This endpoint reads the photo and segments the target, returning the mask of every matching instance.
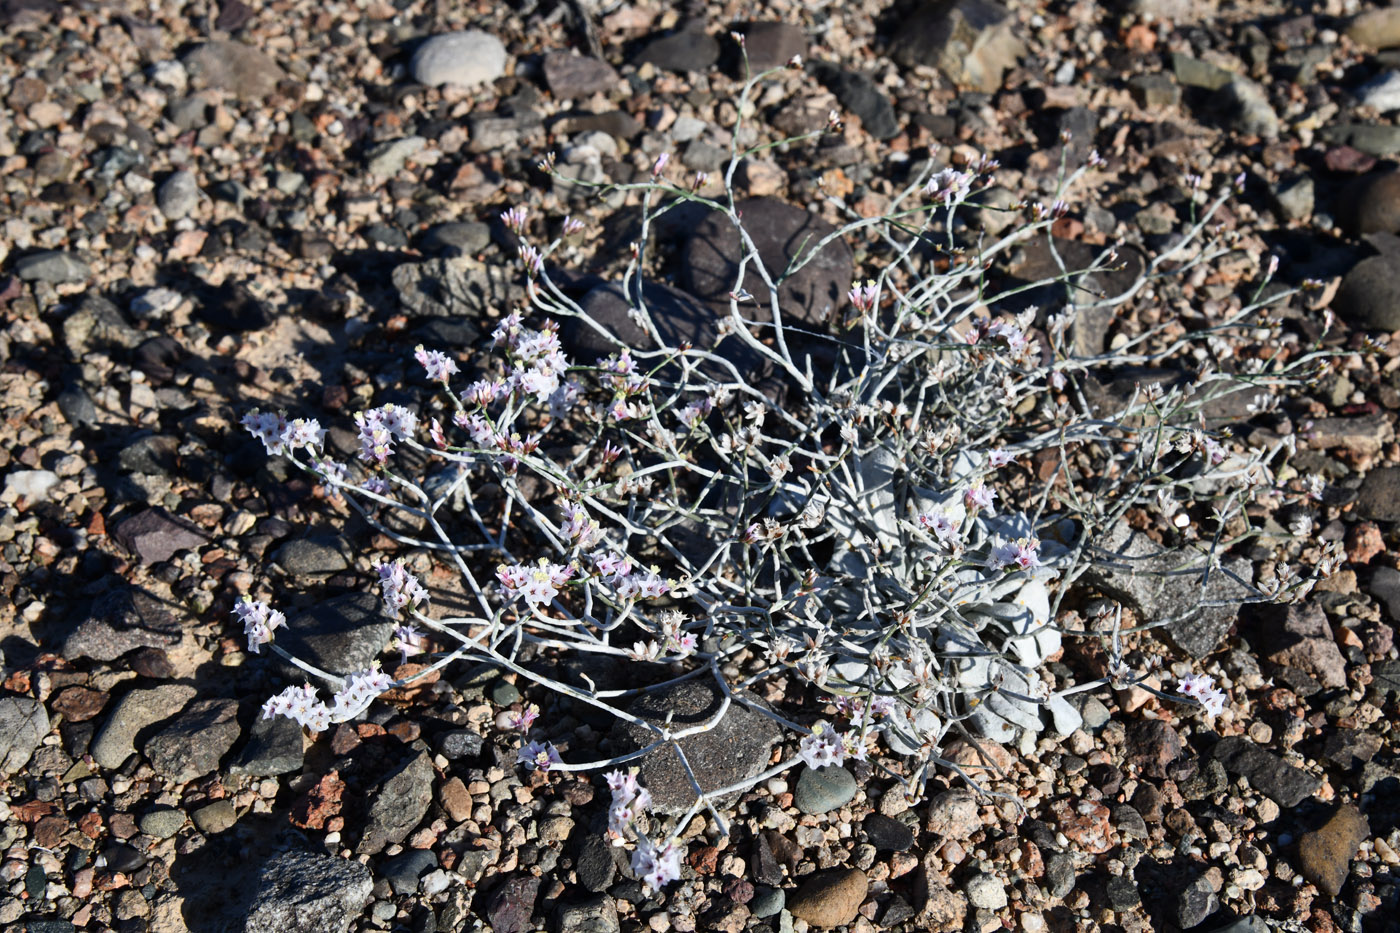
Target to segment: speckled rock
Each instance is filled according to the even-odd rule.
[[[788,899],[787,908],[793,916],[819,928],[830,928],[852,923],[868,891],[868,880],[864,873],[855,869],[835,869],[811,875]]]
[[[49,719],[42,703],[32,698],[24,697],[0,697],[0,776],[8,777],[23,768],[29,761],[34,751],[47,733],[49,728]]]
[[[364,909],[371,896],[372,880],[369,868],[356,861],[317,853],[292,851],[276,856],[262,867],[256,883],[253,903],[246,917],[244,933],[344,933]]]
[[[423,43],[414,54],[410,68],[415,80],[422,84],[433,87],[449,84],[470,87],[492,82],[504,74],[507,60],[506,48],[496,36],[477,30],[467,30],[434,36]]]
[[[1343,804],[1322,827],[1304,834],[1298,841],[1299,868],[1302,875],[1330,897],[1336,897],[1346,882],[1352,862],[1360,845],[1370,834],[1369,824],[1365,816],[1352,804]]]

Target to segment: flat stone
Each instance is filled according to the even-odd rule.
[[[788,322],[820,330],[843,307],[853,274],[853,257],[847,242],[837,238],[779,283],[779,305]],[[801,250],[803,260],[812,255],[811,248],[835,229],[807,211],[773,198],[758,198],[739,202],[742,220],[764,266],[776,282]],[[683,249],[681,276],[687,290],[722,314],[729,314],[729,292],[734,289],[739,260],[743,254],[738,233],[726,217],[713,212],[698,223]],[[745,301],[744,312],[761,321],[769,319],[769,290],[756,273],[747,272],[741,286],[753,295],[758,308]]]
[[[13,503],[20,499],[32,504],[46,501],[50,490],[60,482],[60,477],[51,470],[13,470],[5,475],[3,501]]]
[[[486,903],[485,916],[494,933],[525,933],[535,929],[531,922],[541,882],[540,878],[527,874],[515,874],[504,879],[491,894]]]
[[[1357,88],[1356,95],[1361,103],[1381,113],[1388,113],[1400,109],[1400,72],[1390,71],[1379,75]]]
[[[149,811],[141,815],[138,819],[138,825],[142,832],[159,839],[164,839],[172,837],[185,825],[187,818],[185,812],[172,807],[161,807]]]
[[[252,906],[247,915],[244,933],[346,933],[353,921],[360,917],[370,899],[373,883],[369,868],[357,861],[309,852],[290,851],[276,856],[263,865],[257,880]]]
[[[1330,897],[1337,897],[1343,888],[1359,846],[1371,834],[1368,821],[1355,806],[1343,803],[1323,826],[1300,837],[1298,844],[1300,873]]]
[[[367,825],[356,850],[357,854],[376,854],[392,843],[401,842],[421,821],[432,800],[433,768],[427,754],[420,754],[408,761],[397,771],[386,778],[379,788],[371,794]]]
[[[285,629],[278,632],[277,642],[295,656],[326,671],[342,676],[368,668],[379,656],[391,637],[396,622],[383,613],[381,600],[374,594],[358,592],[334,597],[319,603],[290,620]],[[299,684],[305,678],[304,674],[290,665],[283,664],[286,675]]]
[[[391,274],[391,281],[406,312],[418,317],[455,317],[478,318],[489,307],[511,306],[523,295],[513,275],[499,264],[485,264],[466,255],[404,264],[396,267]]]
[[[927,831],[945,839],[964,840],[983,828],[976,793],[963,789],[950,789],[939,794],[929,802],[925,826]]]
[[[1339,205],[1338,215],[1351,234],[1359,236],[1375,233],[1400,233],[1400,172],[1387,172],[1359,178],[1345,189]]]
[[[856,869],[833,869],[812,874],[787,900],[787,909],[793,916],[819,928],[828,928],[842,926],[853,922],[870,886],[866,874]]]
[[[409,136],[379,143],[369,149],[366,154],[367,168],[371,175],[383,178],[391,177],[399,172],[410,158],[421,152],[428,142],[421,136]]]
[[[1346,35],[1359,45],[1372,49],[1384,49],[1400,46],[1400,9],[1392,7],[1368,11],[1355,17],[1347,27]]]
[[[1005,885],[993,875],[978,873],[970,877],[965,883],[965,889],[970,903],[977,908],[987,910],[999,910],[1007,905],[1008,901]]]
[[[1338,767],[1348,771],[1358,771],[1380,751],[1384,743],[1382,737],[1374,733],[1353,729],[1336,728],[1328,733],[1324,742],[1323,757]]]
[[[142,590],[121,585],[95,598],[86,616],[65,639],[61,651],[62,655],[69,660],[88,658],[101,661],[112,661],[137,649],[146,648],[162,649],[178,644],[182,636],[181,624],[159,599]]]
[[[656,67],[679,73],[705,71],[719,59],[720,49],[718,41],[703,31],[688,29],[668,35],[653,38],[645,42],[633,58],[634,64],[650,63]]]
[[[1210,654],[1237,620],[1240,603],[1251,591],[1238,583],[1228,574],[1213,570],[1204,591],[1201,586],[1202,568],[1178,573],[1179,557],[1155,544],[1145,535],[1121,525],[1110,531],[1101,544],[1093,548],[1095,561],[1085,578],[1112,598],[1125,602],[1141,620],[1186,616],[1158,630],[1188,657],[1201,658]],[[1248,559],[1227,556],[1222,562],[1226,570],[1249,582],[1254,573]]]
[[[207,535],[196,527],[187,522],[172,515],[163,508],[156,507],[146,509],[122,520],[117,525],[113,533],[117,541],[144,564],[151,564],[168,560],[179,551],[197,549],[209,543]]]
[[[810,41],[805,30],[801,26],[780,22],[754,22],[745,25],[738,30],[743,33],[745,39],[744,48],[752,75],[786,64],[798,55],[806,56],[810,48]]]
[[[437,855],[430,849],[410,849],[385,862],[381,869],[381,874],[389,883],[394,893],[401,895],[417,894],[420,876],[437,866]]]
[[[617,909],[611,897],[602,894],[581,903],[564,905],[558,909],[558,930],[562,933],[618,933],[620,926]]]
[[[702,790],[708,792],[753,778],[766,768],[772,747],[782,739],[776,722],[733,701],[715,728],[681,739],[679,743]],[[628,713],[661,727],[669,715],[672,728],[687,728],[708,722],[720,709],[723,696],[709,679],[694,679],[640,697],[627,708]],[[652,793],[654,810],[666,815],[683,814],[697,797],[674,745],[667,744],[645,755],[640,762],[640,780]],[[640,749],[657,740],[657,734],[648,729],[618,720],[612,735],[620,753]]]
[[[943,879],[938,865],[934,863],[935,853],[930,851],[923,857],[917,881],[916,901],[920,906],[918,917],[923,929],[943,931],[963,930],[969,901],[964,893],[952,890]]]
[[[1132,724],[1126,734],[1126,763],[1137,766],[1149,778],[1162,779],[1167,777],[1167,766],[1178,759],[1183,751],[1183,743],[1179,735],[1171,725],[1161,720],[1145,719]]]
[[[757,885],[754,895],[748,905],[753,916],[762,919],[778,915],[786,906],[786,895],[782,889],[765,885]]]
[[[1352,454],[1374,457],[1381,453],[1385,445],[1393,441],[1395,437],[1390,418],[1384,415],[1373,415],[1321,418],[1305,424],[1302,434],[1311,449],[1344,448]]]
[[[505,47],[496,36],[477,30],[467,30],[434,36],[423,43],[414,54],[410,67],[414,80],[430,87],[452,84],[464,87],[472,87],[492,82],[505,73],[507,54]]]
[[[1319,132],[1325,142],[1348,146],[1363,153],[1380,158],[1387,158],[1400,152],[1400,126],[1357,123],[1330,124]]]
[[[854,776],[846,769],[834,766],[822,768],[806,767],[798,779],[793,796],[794,805],[805,814],[821,814],[836,810],[852,800],[859,788]]]
[[[148,335],[131,325],[122,314],[116,305],[99,295],[90,293],[85,295],[74,310],[65,317],[62,326],[63,342],[75,359],[80,359],[92,352],[105,351],[131,350],[147,339]]]
[[[1191,929],[1197,927],[1219,908],[1219,903],[1216,893],[1207,879],[1199,876],[1183,888],[1177,898],[1176,905],[1177,920],[1182,929]]]
[[[872,845],[878,850],[901,852],[910,849],[914,842],[914,833],[912,828],[900,820],[875,812],[866,817],[862,822],[861,827]]]
[[[427,251],[441,253],[446,257],[473,256],[483,250],[489,245],[491,237],[489,224],[474,222],[448,222],[431,226],[423,235],[421,245]]]
[[[86,281],[91,276],[91,270],[87,262],[74,254],[57,250],[44,250],[23,256],[14,262],[13,267],[15,274],[23,281],[36,281],[54,284]]]
[[[161,731],[146,742],[143,751],[157,772],[177,783],[184,783],[216,771],[223,757],[238,739],[240,730],[237,720],[238,702],[232,699],[207,699],[193,702]]]
[[[575,863],[575,867],[579,882],[587,891],[598,893],[606,890],[612,885],[617,873],[617,864],[614,853],[615,849],[602,834],[590,833],[585,836]]]
[[[317,535],[292,540],[280,547],[274,555],[274,561],[285,571],[294,576],[322,576],[346,570],[350,565],[347,543],[340,535]]]
[[[1277,756],[1261,748],[1250,740],[1240,736],[1230,736],[1220,740],[1213,750],[1213,755],[1229,772],[1247,777],[1253,789],[1271,798],[1282,807],[1294,807],[1310,796],[1321,787],[1321,780],[1289,764]]]
[[[195,313],[199,320],[212,327],[235,332],[251,332],[268,327],[272,322],[272,307],[244,283],[227,281],[202,295],[195,308]]]
[[[546,85],[552,96],[559,100],[568,100],[587,97],[616,88],[620,79],[615,69],[605,61],[590,57],[555,50],[544,57],[543,70]]]
[[[899,133],[900,129],[892,101],[879,84],[864,74],[822,63],[814,66],[813,72],[823,84],[836,95],[839,102],[846,111],[859,117],[863,129],[877,140],[889,139]]]
[[[921,65],[937,68],[959,87],[993,94],[1000,89],[1006,71],[1014,67],[1026,48],[1014,33],[1015,19],[1004,6],[991,0],[925,0],[901,18],[900,27],[891,43],[890,57],[905,68]]]
[[[277,62],[260,50],[240,42],[229,40],[213,40],[204,43],[189,52],[182,60],[196,86],[224,90],[243,100],[260,101],[271,95],[286,75]]]
[[[90,752],[99,766],[109,770],[117,770],[136,750],[135,742],[139,732],[176,714],[195,698],[197,691],[192,685],[169,683],[155,688],[132,690],[120,699],[91,743]]]
[[[192,815],[192,820],[199,831],[206,835],[213,835],[224,832],[233,827],[237,820],[237,812],[231,800],[221,799],[199,808]]]
[[[1273,139],[1278,137],[1280,130],[1280,121],[1270,102],[1267,94],[1258,83],[1243,77],[1234,77],[1215,94],[1227,113],[1231,128],[1240,134]]]
[[[0,699],[0,777],[8,777],[24,768],[49,730],[49,717],[42,703],[34,698],[7,696]]]

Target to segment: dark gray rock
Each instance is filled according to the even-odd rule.
[[[754,22],[739,28],[745,37],[744,47],[751,73],[755,74],[786,64],[798,55],[807,56],[810,46],[810,41],[805,30],[799,26],[780,22]]]
[[[350,562],[347,544],[340,535],[318,535],[290,540],[274,553],[274,560],[284,571],[295,576],[322,576],[342,571],[350,567]]]
[[[620,927],[617,909],[611,897],[602,894],[582,903],[560,906],[558,914],[558,930],[562,933],[618,933]]]
[[[897,819],[879,813],[875,813],[866,817],[860,826],[873,846],[878,850],[902,852],[913,846],[914,834],[912,828]]]
[[[382,867],[380,873],[389,883],[395,894],[408,895],[417,893],[420,877],[429,870],[437,866],[437,858],[435,853],[428,849],[410,849],[387,861]]]
[[[195,86],[224,90],[243,100],[254,101],[264,99],[273,93],[286,74],[274,60],[263,52],[244,43],[228,40],[213,40],[196,47],[184,56],[183,62]]]
[[[1159,779],[1167,778],[1167,767],[1182,755],[1183,743],[1179,735],[1171,725],[1161,720],[1145,719],[1132,724],[1126,734],[1125,760],[1128,764],[1137,766],[1148,777]]]
[[[601,834],[591,833],[585,835],[575,862],[575,866],[579,882],[586,890],[596,893],[604,891],[612,884],[616,876],[618,867],[615,854],[617,849]]]
[[[1182,558],[1160,548],[1145,535],[1121,524],[1106,535],[1103,543],[1091,548],[1096,563],[1085,576],[1087,581],[1129,606],[1140,619],[1157,620],[1184,616],[1158,630],[1188,657],[1204,657],[1212,652],[1237,619],[1240,602],[1252,592],[1231,578],[1230,572],[1247,581],[1252,579],[1252,567],[1247,559],[1227,556],[1222,562],[1225,572],[1212,570],[1208,583],[1202,588],[1202,570],[1175,571]]]
[[[827,320],[842,308],[853,277],[853,256],[847,242],[836,238],[814,254],[815,245],[835,229],[807,211],[774,198],[755,198],[738,203],[744,225],[765,268],[778,285],[780,308],[787,324],[823,330]],[[735,288],[738,263],[743,254],[738,233],[726,216],[714,212],[701,220],[683,248],[681,273],[686,289],[724,315],[729,313],[729,293]],[[769,290],[750,264],[741,285],[757,300],[757,309],[745,302],[745,313],[759,320],[769,320]],[[800,252],[804,264],[782,280],[778,280]]]
[[[49,719],[43,704],[34,698],[9,696],[0,698],[0,777],[7,777],[23,769],[49,730]]]
[[[138,648],[165,648],[178,644],[182,631],[180,623],[161,601],[142,590],[121,586],[95,598],[87,614],[74,631],[66,637],[61,652],[66,659],[90,658],[101,661],[112,661]]]
[[[243,283],[227,282],[205,294],[195,307],[195,313],[199,320],[212,327],[233,332],[247,332],[261,330],[272,323],[272,311],[270,306]]]
[[[319,603],[289,621],[286,629],[278,632],[278,643],[295,656],[324,670],[342,676],[368,668],[378,657],[391,637],[396,622],[383,614],[381,600],[369,593],[349,593]],[[286,676],[299,683],[305,675],[290,665],[283,665]]]
[[[391,280],[405,311],[411,315],[422,317],[478,317],[489,307],[512,306],[523,294],[516,282],[518,275],[499,264],[485,264],[465,256],[402,264],[392,271]]]
[[[752,778],[765,769],[772,747],[782,738],[775,722],[734,701],[713,729],[683,738],[679,743],[702,789],[707,792]],[[628,707],[628,713],[661,727],[670,715],[671,728],[685,728],[709,722],[720,710],[723,696],[709,679],[695,679],[640,697]],[[684,813],[696,797],[674,745],[665,745],[641,758],[640,780],[652,792],[654,808],[664,815]],[[657,734],[648,729],[620,721],[614,727],[613,739],[620,753],[640,749],[657,740]]]
[[[197,690],[192,686],[181,684],[164,684],[156,688],[129,691],[113,708],[91,744],[89,752],[100,767],[115,771],[136,751],[135,742],[138,734],[147,728],[176,714],[195,698]]]
[[[73,385],[60,393],[57,401],[60,411],[69,424],[77,428],[91,427],[98,423],[99,415],[95,404],[86,389],[80,385]]]
[[[546,55],[543,62],[543,72],[546,85],[552,96],[559,100],[569,100],[582,97],[587,97],[614,89],[618,84],[619,76],[615,69],[605,61],[586,56],[557,51]]]
[[[763,885],[756,885],[753,897],[748,905],[753,916],[760,919],[778,915],[786,906],[785,892],[782,888]]]
[[[346,933],[351,923],[359,917],[370,899],[373,884],[369,868],[357,861],[321,854],[294,851],[281,854],[268,861],[259,872],[252,905],[245,922],[245,933],[286,933],[293,930],[303,933]]]
[[[1220,100],[1222,109],[1227,114],[1230,128],[1243,135],[1275,139],[1280,133],[1280,120],[1270,103],[1267,93],[1254,81],[1241,77],[1234,77],[1215,94]]]
[[[489,224],[474,222],[448,222],[432,226],[422,235],[421,246],[426,251],[440,253],[447,257],[464,256],[473,256],[483,250],[489,245],[491,236]]]
[[[193,702],[160,732],[146,742],[143,751],[156,771],[176,783],[184,783],[216,771],[223,757],[238,739],[241,731],[237,721],[238,702],[232,699],[207,699]]]
[[[905,67],[923,65],[936,68],[960,87],[992,94],[1000,89],[1005,72],[1015,66],[1017,58],[1024,52],[1024,45],[1014,34],[1015,19],[1006,8],[992,0],[925,0],[899,20],[899,27],[891,43],[890,57]]]
[[[623,111],[615,110],[602,113],[570,113],[562,116],[552,125],[555,132],[570,135],[596,131],[605,133],[617,140],[630,140],[642,131],[642,124],[633,116]]]
[[[633,58],[634,65],[649,63],[659,68],[679,73],[705,71],[719,59],[720,49],[717,40],[703,31],[692,29],[687,29],[672,34],[651,39],[645,43]]]
[[[1130,877],[1124,875],[1111,877],[1105,886],[1105,891],[1110,907],[1116,911],[1126,911],[1132,909],[1141,903],[1141,897],[1137,883]]]
[[[155,507],[146,509],[122,520],[115,528],[113,534],[117,541],[144,564],[149,564],[169,560],[177,551],[200,548],[209,542],[207,536],[196,527],[172,515],[163,508]]]
[[[1218,898],[1208,880],[1204,878],[1196,878],[1182,890],[1177,899],[1176,908],[1177,919],[1182,929],[1191,929],[1197,927],[1219,908]]]
[[[502,881],[491,894],[486,903],[485,916],[495,933],[526,933],[536,928],[531,924],[535,903],[541,882],[539,878],[531,875],[514,874]]]
[[[1212,933],[1272,933],[1272,928],[1264,920],[1257,916],[1251,916],[1233,922],[1217,929]]]
[[[875,139],[888,139],[898,134],[900,129],[892,101],[880,86],[866,75],[829,65],[821,64],[814,67],[814,73],[821,82],[836,95],[843,108],[860,119],[862,127]]]
[[[1374,757],[1384,744],[1382,737],[1374,733],[1353,729],[1335,728],[1326,735],[1322,757],[1338,767],[1348,771],[1357,771]]]
[[[1400,153],[1400,126],[1351,123],[1342,123],[1324,127],[1319,134],[1324,141],[1337,145],[1347,145],[1361,152],[1380,158],[1387,158]]]
[[[437,736],[436,745],[438,752],[451,761],[474,758],[481,754],[484,740],[480,734],[471,730],[463,729],[455,729]]]
[[[1220,740],[1213,750],[1213,756],[1230,772],[1247,778],[1255,790],[1266,795],[1283,807],[1294,807],[1320,788],[1322,780],[1287,763],[1277,756],[1261,748],[1248,739],[1240,736],[1231,736]]]
[[[1355,327],[1389,332],[1400,329],[1400,265],[1393,256],[1373,256],[1362,260],[1347,272],[1332,301],[1332,307],[1341,318]],[[1400,503],[1392,501],[1391,512],[1400,517]]]
[[[1388,522],[1400,521],[1400,467],[1380,467],[1367,473],[1361,485],[1356,504],[1356,513],[1363,518]],[[1400,300],[1400,292],[1397,292],[1397,300]]]
[[[421,821],[432,800],[433,768],[427,754],[419,754],[407,762],[397,771],[386,778],[377,790],[371,794],[367,824],[356,850],[357,854],[374,854],[383,850],[388,844],[401,842]]]
[[[805,768],[797,781],[793,796],[793,803],[802,812],[810,815],[826,813],[839,808],[852,800],[859,788],[854,776],[842,767],[830,766],[823,768]]]
[[[1064,898],[1074,889],[1076,881],[1073,858],[1068,853],[1060,852],[1054,852],[1045,859],[1045,876],[1050,896],[1057,898]]]
[[[304,762],[302,727],[292,719],[282,716],[275,716],[270,719],[258,716],[254,721],[249,734],[249,739],[236,761],[230,768],[231,774],[258,777],[267,777],[300,771]]]
[[[21,257],[13,263],[14,272],[22,280],[57,284],[86,281],[92,275],[88,263],[75,254],[58,250],[44,250]]]
[[[139,345],[148,336],[128,323],[116,305],[97,294],[89,294],[84,297],[73,311],[64,319],[62,327],[64,343],[75,360],[81,360],[89,353],[98,351],[129,350]]]
[[[1314,602],[1262,607],[1249,615],[1253,623],[1245,628],[1251,645],[1274,665],[1302,671],[1316,678],[1325,687],[1334,688],[1347,686],[1346,662],[1333,637],[1331,627],[1321,607]]]

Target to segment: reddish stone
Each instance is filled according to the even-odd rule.
[[[109,828],[112,835],[123,840],[129,839],[137,835],[139,831],[134,818],[131,814],[123,812],[115,812],[109,819]]]
[[[51,705],[53,712],[62,714],[65,719],[71,722],[83,722],[93,718],[100,713],[110,696],[105,692],[75,685],[65,690],[56,697]]]
[[[70,827],[68,819],[62,816],[52,815],[45,817],[38,821],[33,830],[35,843],[45,849],[55,849],[59,847],[63,837]]]
[[[1345,541],[1346,552],[1349,561],[1358,564],[1367,564],[1375,556],[1385,551],[1384,539],[1377,525],[1373,522],[1366,521],[1353,525],[1347,530]]]
[[[348,723],[342,723],[337,728],[332,737],[331,750],[336,756],[343,756],[348,754],[361,744],[361,737],[352,724]]]
[[[85,835],[92,839],[97,840],[103,831],[103,820],[101,814],[95,811],[91,811],[80,818],[77,824],[78,829]]]
[[[1343,145],[1334,148],[1325,153],[1324,162],[1329,170],[1341,173],[1361,174],[1370,171],[1375,165],[1377,160],[1373,157],[1348,146]]]
[[[333,770],[322,777],[293,804],[291,816],[292,825],[307,829],[325,829],[329,831],[337,831],[329,826],[329,822],[337,818],[342,806],[341,798],[346,789],[346,784],[340,779],[337,771]],[[343,820],[336,820],[343,827]]]
[[[714,874],[717,868],[718,850],[715,846],[704,846],[691,852],[687,857],[687,861],[697,874],[704,875]]]
[[[1112,847],[1110,818],[1112,814],[1107,807],[1099,803],[1083,799],[1077,801],[1062,799],[1051,803],[1050,809],[1055,818],[1061,832],[1087,852],[1096,854],[1108,851]]]

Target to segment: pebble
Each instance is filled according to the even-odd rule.
[[[1324,687],[1338,688],[1347,686],[1346,662],[1334,639],[1329,621],[1320,606],[1312,602],[1283,606],[1265,607],[1258,617],[1258,623],[1248,629],[1251,644],[1262,656],[1275,665],[1302,671],[1316,678]]]
[[[1355,17],[1347,28],[1346,35],[1359,45],[1373,49],[1384,49],[1400,46],[1400,8],[1389,7],[1368,11]]]
[[[177,221],[192,215],[198,209],[201,193],[195,175],[186,169],[172,173],[160,186],[157,193],[157,203],[163,215],[170,221]]]
[[[575,867],[579,883],[587,890],[595,893],[604,891],[611,886],[616,876],[617,868],[613,847],[603,835],[591,832],[585,836],[575,863]]]
[[[805,768],[797,781],[793,796],[793,804],[804,813],[813,815],[826,813],[839,808],[852,800],[859,788],[854,776],[846,769],[834,766],[821,768]]]
[[[890,55],[898,64],[911,68],[920,65],[937,68],[956,85],[985,93],[994,93],[1001,89],[1005,72],[1016,66],[1018,58],[1024,53],[1024,44],[1015,36],[1016,20],[1003,5],[992,0],[954,0],[950,3],[923,3],[914,8],[913,13],[902,17],[891,44]]]
[[[854,921],[868,891],[869,883],[865,874],[858,869],[834,869],[813,874],[787,899],[787,910],[795,917],[819,928],[843,926]]]
[[[163,508],[149,508],[123,519],[115,528],[113,534],[117,541],[144,564],[152,564],[168,560],[178,551],[196,549],[208,543],[208,539],[204,532],[184,521],[173,516]]]
[[[1007,906],[1008,900],[1005,884],[994,875],[979,873],[969,878],[964,885],[969,902],[975,907],[987,910],[998,910]]]
[[[485,916],[495,933],[525,933],[535,928],[530,924],[542,879],[534,876],[515,874],[504,879],[491,894],[486,903]]]
[[[861,827],[872,845],[881,851],[904,852],[914,845],[914,832],[908,825],[901,821],[878,813],[866,817]]]
[[[133,317],[139,320],[163,320],[179,306],[184,297],[178,292],[168,287],[157,287],[143,292],[133,299],[129,307]]]
[[[620,926],[618,912],[612,898],[602,894],[581,903],[567,905],[560,908],[558,914],[558,933],[618,933]]]
[[[206,835],[213,835],[224,832],[233,826],[237,819],[237,813],[231,801],[227,799],[212,802],[194,811],[191,818],[197,828]]]
[[[644,41],[641,47],[632,60],[636,65],[651,64],[658,68],[680,73],[705,71],[718,60],[720,53],[719,43],[713,37],[699,30],[687,29],[670,35],[655,37]]]
[[[803,27],[788,23],[764,21],[751,23],[743,28],[745,52],[751,73],[755,74],[786,64],[799,55],[806,56],[810,47],[810,41]]]
[[[1400,172],[1388,172],[1360,178],[1345,190],[1344,205],[1351,205],[1350,209],[1339,212],[1349,231],[1355,235],[1362,236],[1373,233],[1400,233]]]
[[[1306,879],[1312,882],[1328,897],[1337,897],[1347,879],[1359,846],[1370,834],[1368,821],[1354,805],[1342,804],[1321,828],[1302,834],[1298,846],[1299,870]]]
[[[265,99],[275,91],[278,84],[286,75],[276,61],[260,50],[240,42],[229,40],[213,40],[202,44],[190,51],[182,60],[185,67],[196,86],[224,90],[243,100],[258,101]]]
[[[161,731],[146,742],[143,751],[159,774],[177,783],[184,783],[216,771],[223,757],[239,738],[240,730],[237,720],[238,702],[232,699],[211,698],[193,702]]]
[[[348,548],[344,539],[339,535],[320,535],[294,539],[281,546],[273,556],[274,561],[285,571],[295,577],[323,576],[346,570],[350,565]]]
[[[1248,778],[1252,787],[1257,791],[1268,796],[1284,808],[1296,806],[1321,787],[1322,780],[1293,766],[1241,736],[1228,736],[1218,742],[1212,752],[1214,756],[1228,771]]]
[[[543,73],[546,85],[552,96],[559,100],[567,100],[588,97],[600,92],[606,92],[616,87],[620,79],[615,69],[605,61],[585,56],[556,51],[545,55],[543,63]]]
[[[356,851],[359,855],[376,854],[390,844],[401,842],[420,822],[432,801],[434,770],[427,754],[419,754],[407,762],[396,772],[388,776],[377,789],[370,793],[367,824]]]
[[[142,832],[159,839],[164,839],[172,837],[185,825],[186,819],[185,813],[178,809],[167,807],[162,807],[145,812],[138,819],[138,825]]]
[[[1356,95],[1361,103],[1382,113],[1400,110],[1400,72],[1390,71],[1377,76],[1356,90]]]
[[[1274,191],[1272,195],[1273,206],[1280,219],[1287,221],[1304,221],[1312,215],[1315,202],[1314,184],[1311,178],[1305,176]]]
[[[85,281],[91,277],[91,270],[88,263],[73,253],[57,250],[44,250],[21,257],[13,263],[14,272],[22,280],[60,284]]]
[[[945,839],[964,840],[983,827],[975,794],[966,790],[954,789],[943,792],[929,802],[925,826],[927,831]]]
[[[1368,471],[1361,485],[1355,507],[1357,513],[1360,517],[1377,521],[1391,522],[1400,521],[1400,467],[1382,467]],[[1397,323],[1396,329],[1400,329],[1400,270],[1393,275],[1396,289],[1394,311]],[[1395,265],[1393,261],[1378,257],[1373,261],[1384,264]]]
[[[490,243],[490,228],[487,224],[474,222],[449,222],[432,226],[422,235],[421,246],[426,251],[451,256],[472,256],[484,250]]]
[[[465,729],[456,729],[443,733],[437,737],[436,746],[439,753],[449,760],[453,761],[477,757],[481,752],[484,740],[481,735],[473,731]]]
[[[300,615],[290,618],[287,628],[278,632],[278,643],[297,657],[320,668],[342,676],[368,668],[389,642],[395,623],[383,613],[381,601],[371,593],[349,593],[318,602]],[[305,676],[286,664],[287,675],[299,683]]]
[[[891,138],[899,133],[900,127],[892,101],[879,85],[864,74],[824,64],[815,68],[814,73],[821,82],[836,95],[843,108],[860,119],[862,128],[876,139],[882,140]]]
[[[423,43],[414,54],[410,67],[414,80],[431,88],[449,84],[464,87],[473,87],[495,81],[505,73],[507,54],[505,47],[497,37],[479,30],[467,30],[433,36]]]
[[[776,915],[786,907],[786,898],[783,889],[764,885],[755,885],[754,894],[748,905],[753,916],[760,919],[764,919]]]
[[[411,895],[417,893],[421,876],[428,871],[437,867],[437,857],[433,851],[426,849],[411,849],[385,862],[380,870],[382,875],[389,883],[394,893],[401,895]]]
[[[1201,924],[1219,908],[1219,902],[1215,890],[1204,877],[1198,877],[1182,889],[1176,900],[1176,912],[1177,920],[1182,929],[1193,929]]]
[[[60,482],[59,476],[52,470],[13,470],[6,474],[4,482],[4,492],[0,500],[6,503],[14,503],[21,498],[30,504],[46,501],[50,490]]]
[[[386,178],[397,174],[409,159],[423,151],[428,141],[420,136],[409,136],[374,145],[366,154],[368,171],[371,175]]]

